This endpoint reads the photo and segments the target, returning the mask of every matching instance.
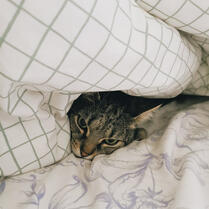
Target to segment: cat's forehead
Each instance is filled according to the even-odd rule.
[[[101,114],[99,115],[104,114],[112,113],[114,111],[121,108],[117,105],[113,104],[108,104],[105,100],[94,102],[96,103],[91,103],[87,102],[83,99],[82,98],[79,102],[78,100],[77,106],[75,103],[75,107],[71,106],[77,111],[79,111],[84,113]]]
[[[93,122],[95,126],[99,123],[105,123],[109,122],[111,123],[115,121],[120,120],[124,118],[123,109],[123,107],[115,102],[112,101],[110,102],[107,97],[103,97],[102,99],[98,100],[94,97],[90,99],[84,95],[81,95],[73,104],[71,108],[71,111],[76,115],[80,114],[78,115],[82,116],[89,124],[89,121]]]

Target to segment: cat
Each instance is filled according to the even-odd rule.
[[[184,105],[188,102],[188,98],[196,96],[183,96],[181,95],[175,98],[167,99],[155,99],[132,96],[126,94],[120,91],[114,91],[112,92],[98,92],[81,94],[78,99],[74,101],[68,115],[70,123],[71,135],[71,150],[76,157],[92,160],[97,154],[110,154],[114,151],[129,144],[135,140],[139,141],[147,137],[149,127],[144,126],[142,125],[147,123],[157,111],[170,103],[176,102]],[[204,97],[195,97],[198,98],[204,98],[203,101],[209,100]],[[201,102],[203,99],[199,99],[194,103]],[[165,115],[167,110],[165,108],[164,112]]]

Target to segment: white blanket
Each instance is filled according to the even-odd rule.
[[[152,135],[144,141],[138,142],[134,142],[128,146],[118,150],[110,155],[102,155],[98,156],[91,162],[87,160],[75,158],[72,154],[60,162],[53,166],[41,169],[22,175],[10,178],[0,184],[0,203],[1,209],[15,208],[36,209],[84,209],[119,209],[123,208],[140,209],[162,208],[183,209],[207,209],[209,205],[208,193],[209,187],[209,101],[186,109],[176,113],[173,107],[167,112],[166,116],[156,121],[159,125],[153,131]],[[171,120],[169,116],[177,113]]]
[[[204,195],[208,193],[208,169],[209,163],[207,153],[209,136],[208,103],[201,104],[195,109],[189,109],[179,114],[170,122],[167,128],[158,129],[152,137],[143,142],[133,144],[109,156],[98,156],[91,165],[88,161],[76,159],[70,154],[70,135],[69,122],[66,114],[74,100],[80,93],[88,91],[123,90],[133,95],[159,97],[171,97],[183,92],[193,94],[209,95],[209,9],[209,2],[202,0],[168,1],[142,0],[138,1],[128,0],[47,0],[43,1],[17,0],[0,0],[0,179],[0,208],[69,208],[208,208],[209,203]],[[5,181],[3,177],[19,175]],[[45,168],[44,167],[56,163],[56,165]],[[9,201],[13,196],[16,201]],[[33,173],[24,174],[29,171]]]

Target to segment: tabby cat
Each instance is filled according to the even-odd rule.
[[[139,141],[147,137],[147,130],[141,125],[148,120],[160,107],[165,105],[176,99],[153,99],[131,96],[119,91],[114,92],[86,93],[81,95],[78,99],[74,101],[68,115],[70,121],[71,135],[71,147],[72,151],[76,157],[80,157],[92,160],[97,154],[109,154],[117,149],[126,146],[135,140]],[[177,97],[180,102],[182,101],[182,97]]]

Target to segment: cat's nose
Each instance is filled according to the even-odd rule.
[[[87,157],[89,154],[83,151],[81,151],[81,157]]]

